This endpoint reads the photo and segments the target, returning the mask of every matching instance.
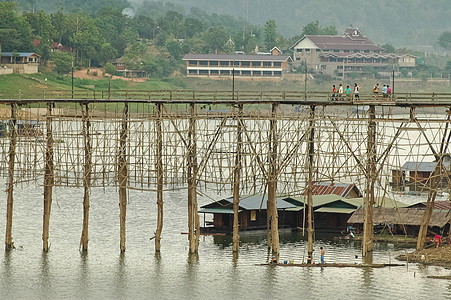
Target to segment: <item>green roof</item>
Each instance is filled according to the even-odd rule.
[[[343,201],[350,200],[341,196],[333,194],[328,194],[324,195],[314,195],[312,196],[313,208],[325,205],[339,200]],[[297,203],[296,205],[304,207],[304,200],[307,205],[307,196],[302,196],[300,197],[293,197],[294,201],[295,199]],[[293,202],[288,199],[283,199],[286,201],[290,202],[294,204]]]
[[[212,213],[229,214],[233,214],[233,209],[225,208],[203,208],[198,211],[200,213]],[[238,211],[241,212],[241,210]]]
[[[349,208],[331,207],[322,207],[314,211],[316,214],[316,212],[329,213],[336,213],[345,214],[349,214],[353,213],[356,209],[357,208]]]

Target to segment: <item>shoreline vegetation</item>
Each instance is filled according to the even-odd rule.
[[[447,268],[451,268],[451,245],[445,245],[437,248],[433,247],[400,255],[397,258],[398,260],[417,263],[421,263],[427,265],[431,265],[442,266]],[[448,279],[451,279],[451,276],[448,276]]]

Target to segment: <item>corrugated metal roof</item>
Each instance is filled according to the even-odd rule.
[[[327,213],[333,213],[348,214],[352,213],[357,209],[353,208],[347,208],[329,207],[321,207],[314,211],[316,214],[316,212]]]
[[[183,58],[183,60],[206,60],[229,61],[234,61],[232,60],[239,61],[278,61],[282,62],[284,61],[291,60],[291,56],[275,55],[233,55],[211,54],[186,54]]]
[[[434,201],[434,209],[439,210],[451,210],[451,201]],[[426,202],[421,202],[409,206],[409,208],[419,208],[424,209],[426,205]]]
[[[312,196],[313,208],[314,208],[326,205],[333,202],[341,200],[342,201],[344,201],[349,200],[341,196],[334,194],[329,194],[325,195],[316,195]],[[307,203],[307,196],[303,196],[299,197],[293,197],[294,200],[298,201],[299,205],[297,206],[303,206],[305,200],[306,205]]]
[[[402,171],[408,171],[427,172],[433,172],[437,164],[437,162],[406,162],[401,168]],[[443,165],[448,169],[450,165],[450,161],[445,161],[444,160]]]
[[[263,196],[263,194],[254,194],[256,195],[241,196],[239,205],[240,209],[251,210],[260,210],[258,209],[267,210],[267,201],[268,197],[267,194]],[[229,197],[208,204],[201,207],[201,209],[217,209],[221,210],[225,209],[225,210],[229,209],[230,211],[233,203],[233,197]],[[276,197],[277,203],[277,209],[279,210],[286,209],[290,208],[295,209],[297,206],[285,200],[286,199],[290,199],[290,197]],[[218,205],[222,205],[222,207],[218,207]]]
[[[420,225],[424,213],[424,209],[406,208],[373,208],[373,224],[380,224],[382,223],[391,224],[416,225]],[[429,225],[434,226],[442,227],[450,221],[451,217],[451,211],[445,211],[433,210],[431,218]],[[360,208],[354,212],[347,222],[350,224],[358,224],[363,223],[364,215],[364,208]]]
[[[407,207],[408,205],[404,203],[385,196],[381,196],[383,197],[375,197],[375,206],[391,208],[402,207]],[[358,198],[345,199],[348,201],[355,201],[354,203],[358,206],[362,206],[364,203],[364,198],[360,197]]]
[[[8,57],[12,57],[16,56],[21,57],[28,57],[34,55],[41,57],[39,54],[35,53],[18,52],[14,53],[17,55],[13,55],[13,53],[14,52],[3,52],[2,51],[1,56]]]
[[[315,195],[322,195],[333,194],[345,197],[355,188],[357,191],[358,196],[360,193],[357,188],[354,184],[339,183],[327,182],[316,182],[313,186],[312,194]],[[303,192],[306,196],[307,191]]]

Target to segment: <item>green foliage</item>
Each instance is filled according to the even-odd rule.
[[[109,62],[104,65],[104,71],[109,74],[112,75],[116,75],[117,71],[116,67],[111,63],[110,64]]]
[[[447,61],[445,68],[445,70],[449,73],[447,74],[451,74],[451,60]]]
[[[264,37],[265,35],[264,42],[265,46],[267,50],[269,50],[276,46],[277,46],[277,27],[275,21],[276,20],[270,20],[266,22],[264,29]]]
[[[302,31],[302,35],[337,35],[338,33],[335,26],[331,25],[324,28],[320,25],[318,20],[314,21],[316,22],[311,22],[304,26]]]
[[[66,74],[70,72],[71,72],[72,66],[72,57],[69,53],[65,52],[61,52],[57,51],[59,52],[54,52],[51,56],[54,66],[53,70],[59,74]]]
[[[380,47],[384,48],[386,53],[395,53],[396,50],[394,46],[390,44],[385,44]]]
[[[440,47],[446,50],[451,50],[451,32],[447,31],[440,34],[440,36],[438,38],[438,43]]]
[[[172,40],[168,42],[167,41],[166,47],[172,59],[176,60],[180,60],[182,55],[183,50],[181,45],[179,41],[177,40]]]
[[[210,51],[213,53],[217,53],[223,51],[226,43],[229,37],[228,33],[221,27],[210,27],[202,36],[202,38],[205,43],[205,51]]]

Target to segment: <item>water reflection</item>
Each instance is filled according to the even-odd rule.
[[[115,298],[123,299],[127,298],[128,275],[126,263],[126,257],[125,252],[120,252],[117,264],[117,269],[115,273],[114,283],[114,289],[115,293],[114,294]]]

